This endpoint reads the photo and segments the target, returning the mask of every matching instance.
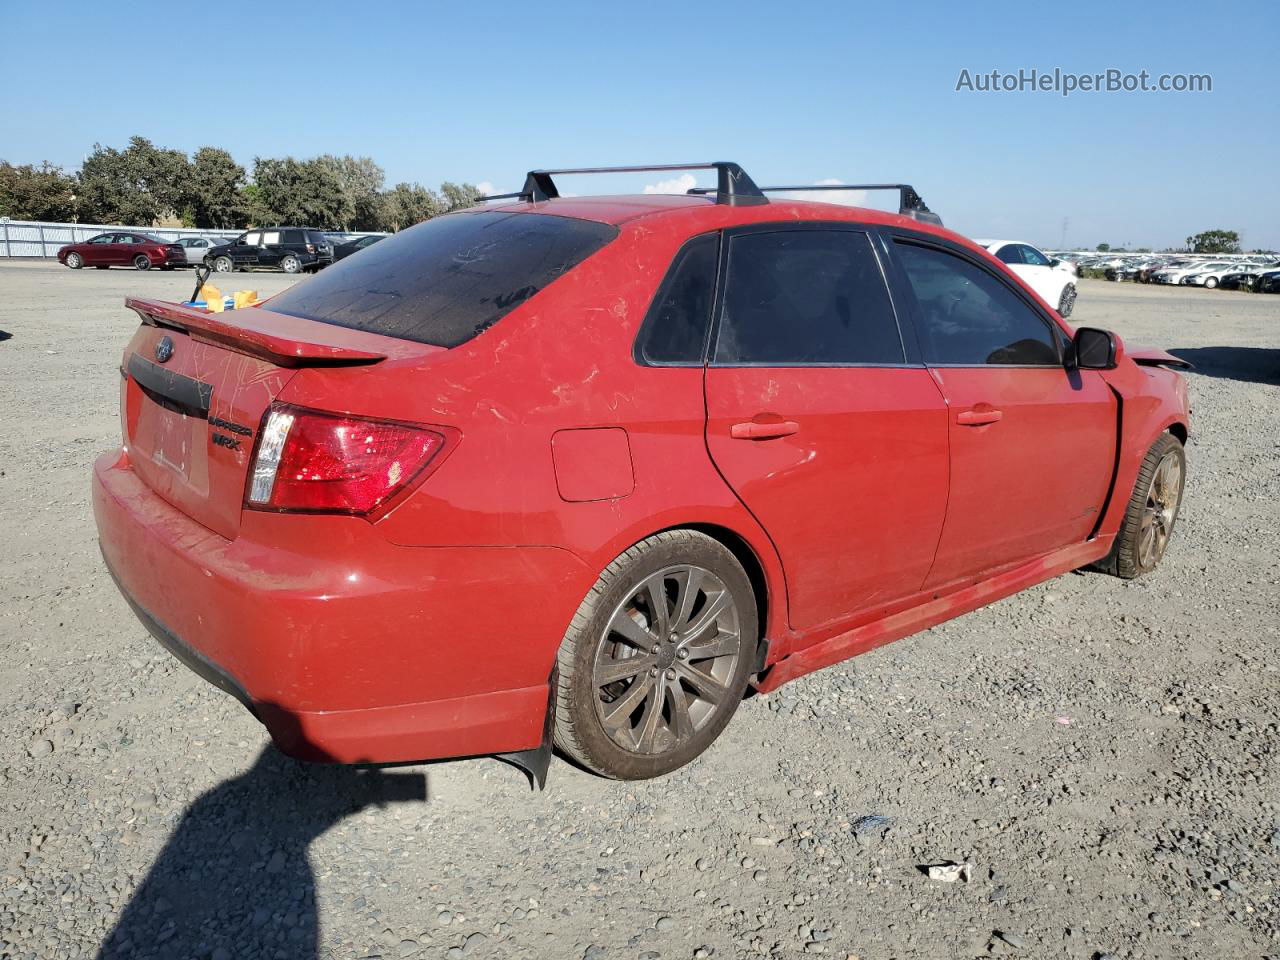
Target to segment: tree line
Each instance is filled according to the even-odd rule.
[[[178,224],[205,229],[227,229],[288,224],[357,231],[397,231],[434,216],[475,204],[480,194],[472,184],[444,182],[436,191],[413,181],[386,187],[384,171],[369,157],[323,155],[307,159],[254,157],[252,175],[224,149],[205,146],[190,154],[157,146],[145,137],[134,136],[123,150],[97,144],[78,171],[69,173],[51,163],[15,165],[0,160],[0,214],[11,219],[153,226]]]

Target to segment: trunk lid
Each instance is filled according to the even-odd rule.
[[[254,308],[215,314],[173,303],[130,298],[125,302],[144,320],[127,347],[122,362],[121,412],[124,441],[134,471],[153,491],[182,512],[228,540],[237,536],[255,442],[264,413],[300,368],[308,366],[361,366],[440,350]]]

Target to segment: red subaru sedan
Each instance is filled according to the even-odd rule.
[[[720,164],[718,189],[681,196],[558,197],[551,170],[531,172],[521,193],[404,230],[253,308],[215,314],[164,301],[129,299],[142,322],[121,359],[122,446],[96,461],[92,494],[104,560],[141,620],[179,659],[250,707],[284,752],[314,760],[379,763],[498,753],[543,776],[553,746],[599,774],[626,779],[659,776],[695,758],[724,730],[749,684],[762,691],[1086,565],[1130,578],[1155,568],[1170,539],[1182,494],[1190,410],[1179,360],[1160,351],[1129,348],[1107,331],[1071,328],[1003,263],[941,225],[910,188],[899,184],[900,214],[770,197],[736,165]]]
[[[145,233],[126,231],[102,233],[85,241],[62,246],[57,253],[57,260],[73,270],[86,266],[92,266],[98,269],[107,269],[112,266],[130,266],[138,270],[147,270],[154,266],[167,270],[186,265],[186,254],[182,246]]]

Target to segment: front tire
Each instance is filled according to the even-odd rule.
[[[152,265],[151,262],[147,256],[140,254],[134,258],[133,265],[137,271],[146,271],[150,269]]]
[[[281,267],[285,273],[294,274],[299,273],[302,268],[301,260],[295,255],[289,254],[284,257],[281,261]]]
[[[82,268],[83,262],[82,256],[75,252],[67,254],[65,263],[68,268],[77,270]]]
[[[1077,295],[1076,286],[1069,283],[1063,288],[1060,298],[1058,309],[1060,315],[1064,318],[1068,317],[1073,310]]]
[[[733,716],[743,696],[754,663],[759,633],[755,596],[740,562],[724,545],[699,531],[677,530],[657,534],[628,549],[606,568],[575,614],[557,655],[555,744],[571,758],[604,777],[632,780],[662,776],[695,759],[718,737]]]
[[[1210,277],[1205,280],[1203,285],[1207,289],[1213,289],[1219,286],[1218,278]]]
[[[1144,460],[1111,553],[1098,564],[1099,568],[1123,579],[1132,579],[1150,572],[1158,565],[1164,554],[1175,525],[1185,484],[1186,466],[1185,451],[1180,441],[1170,433],[1164,433],[1151,447]]]
[[[234,267],[233,261],[229,257],[223,256],[218,256],[213,263],[213,268],[215,272],[222,273],[231,273]]]

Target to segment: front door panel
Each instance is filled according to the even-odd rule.
[[[941,586],[958,580],[975,579],[989,570],[1085,540],[1097,522],[1113,474],[1117,420],[1117,399],[1095,371],[1068,371],[1061,368],[995,367],[940,368],[933,371],[950,405],[951,481],[946,523],[927,587]]]

